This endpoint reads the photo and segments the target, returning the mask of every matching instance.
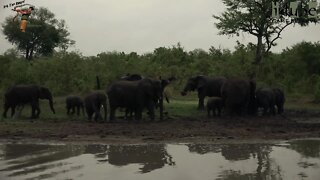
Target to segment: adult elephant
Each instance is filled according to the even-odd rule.
[[[195,89],[198,93],[199,102],[198,105],[198,109],[204,110],[204,100],[206,96],[211,97],[215,96],[217,97],[221,97],[221,93],[220,90],[222,86],[227,79],[224,77],[211,77],[200,75],[197,76],[189,78],[186,85],[181,93],[182,96],[184,96],[190,91],[195,91]]]
[[[221,96],[224,102],[226,111],[229,115],[237,114],[240,115],[246,113],[253,113],[252,107],[253,108],[254,108],[253,104],[255,100],[255,91],[256,85],[254,81],[253,80],[235,79],[229,79],[222,85],[221,90]]]
[[[149,78],[145,78],[137,81],[118,81],[110,85],[108,89],[107,88],[107,93],[109,98],[110,110],[110,121],[113,121],[115,118],[115,113],[116,109],[120,107],[129,109],[135,111],[135,119],[138,120],[142,119],[142,112],[144,108],[148,109],[151,120],[154,120],[155,116],[155,111],[154,113],[155,106],[157,102],[161,96],[162,90],[161,81]]]
[[[5,95],[4,110],[3,117],[6,118],[8,109],[11,108],[11,116],[13,116],[15,112],[15,108],[19,105],[30,104],[32,109],[32,113],[31,118],[38,118],[41,111],[40,110],[39,103],[39,99],[45,99],[49,100],[49,105],[53,113],[55,113],[55,111],[53,105],[53,101],[52,94],[48,88],[36,85],[16,85],[11,87],[6,91]]]
[[[272,89],[275,95],[275,104],[277,108],[278,114],[282,114],[284,110],[285,97],[284,93],[281,89],[277,88],[274,88]]]
[[[97,121],[102,119],[102,117],[100,113],[100,109],[101,109],[103,105],[104,111],[104,119],[106,122],[107,116],[107,98],[105,94],[101,92],[97,91],[89,93],[85,98],[84,101],[86,112],[88,116],[88,120],[91,120],[94,113],[94,120]]]
[[[276,102],[275,92],[270,88],[259,88],[256,92],[256,98],[257,108],[263,108],[263,115],[265,115],[270,114],[275,115],[275,100]]]

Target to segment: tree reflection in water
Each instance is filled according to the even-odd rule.
[[[6,161],[7,167],[0,169],[0,171],[5,171],[10,172],[8,176],[13,177],[25,174],[40,173],[39,177],[44,177],[48,178],[52,177],[57,174],[50,172],[44,172],[46,170],[67,165],[67,163],[59,162],[61,160],[81,155],[84,151],[84,146],[76,145],[45,145],[37,144],[39,145],[29,144],[9,144],[0,146],[1,151],[3,152],[0,157]],[[66,172],[79,169],[84,166],[80,165],[78,166],[72,167],[72,169],[66,170]]]
[[[320,157],[320,141],[318,140],[294,140],[296,141],[292,141],[288,142],[290,145],[286,147],[293,150],[294,150],[306,157],[316,158]]]
[[[248,173],[244,174],[239,171],[229,170],[223,170],[220,174],[218,179],[225,179],[229,180],[238,179],[269,179],[282,179],[281,174],[281,170],[279,166],[275,163],[273,159],[270,158],[270,153],[272,150],[272,145],[268,144],[208,144],[189,144],[188,147],[190,152],[195,152],[199,154],[214,153],[220,153],[227,160],[232,161],[236,161],[247,160],[252,158],[257,160],[257,164],[256,173]]]

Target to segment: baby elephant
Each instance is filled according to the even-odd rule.
[[[223,99],[219,97],[212,97],[214,98],[210,98],[207,102],[207,107],[208,117],[210,117],[210,113],[211,111],[213,112],[213,116],[217,116],[215,115],[221,116],[221,111],[224,105]]]
[[[102,120],[102,117],[100,113],[100,108],[101,110],[103,106],[104,112],[104,119],[106,122],[107,110],[107,98],[105,94],[101,92],[97,91],[96,91],[87,95],[84,100],[85,104],[86,111],[88,116],[88,120],[91,121],[93,115],[94,115],[94,119],[95,121]]]
[[[80,115],[80,108],[84,116],[84,103],[82,99],[78,96],[68,96],[66,99],[66,104],[67,114],[69,115],[73,115],[75,112],[75,108],[77,108],[77,115]]]

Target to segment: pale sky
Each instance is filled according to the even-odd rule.
[[[243,43],[252,42],[256,43],[256,39],[249,35],[243,34],[238,37],[230,37],[218,35],[218,31],[214,24],[215,20],[212,15],[221,14],[225,8],[220,0],[25,0],[27,3],[35,5],[36,8],[42,6],[47,8],[55,14],[58,19],[64,19],[68,25],[68,29],[71,34],[71,39],[75,40],[77,44],[70,50],[77,50],[83,53],[83,55],[96,55],[99,53],[109,51],[123,51],[128,53],[134,51],[140,54],[153,51],[156,47],[169,47],[180,42],[183,47],[188,51],[198,48],[208,50],[211,46],[225,48],[233,48],[237,40]],[[278,45],[271,50],[278,52],[285,48],[302,41],[320,41],[320,25],[311,24],[310,26],[302,28],[297,25],[286,29],[283,34],[281,40],[277,41]],[[3,8],[4,5],[22,0],[0,0],[0,23],[4,22],[5,17],[16,14],[8,8]],[[1,31],[0,36],[0,54],[2,54],[9,48],[13,47],[5,38]]]

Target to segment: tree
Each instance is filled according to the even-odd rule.
[[[278,1],[270,0],[222,0],[228,9],[219,16],[213,15],[219,22],[214,24],[220,30],[219,35],[237,35],[241,32],[249,33],[257,38],[255,57],[254,64],[260,64],[264,57],[267,56],[271,48],[276,45],[275,41],[281,38],[281,34],[285,28],[294,23],[297,23],[303,26],[308,25],[309,22],[318,22],[319,19],[310,15],[309,11],[312,7],[309,8],[308,0],[301,0],[297,5],[296,11],[291,9],[290,8],[290,2],[298,2],[295,0],[276,0]],[[272,15],[272,10],[278,14],[278,18],[274,18]],[[274,11],[278,4],[278,11]]]
[[[7,17],[4,24],[2,25],[4,34],[7,40],[13,44],[24,54],[26,59],[31,60],[34,56],[38,55],[42,55],[47,56],[53,53],[54,48],[58,47],[65,51],[69,46],[76,42],[68,38],[70,34],[67,30],[64,20],[57,20],[54,14],[47,9],[42,7],[39,8],[33,11],[28,21],[26,32],[20,32],[19,25],[19,21],[14,21],[12,16]]]

